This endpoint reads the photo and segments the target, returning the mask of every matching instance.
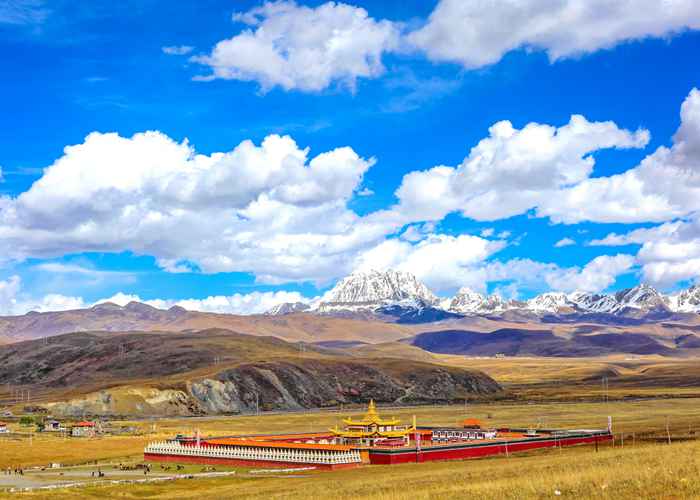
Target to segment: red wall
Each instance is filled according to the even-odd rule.
[[[499,443],[488,446],[475,446],[451,447],[447,449],[433,448],[425,448],[418,453],[414,450],[401,453],[380,453],[370,450],[370,464],[394,464],[472,458],[497,455],[506,453],[506,444]],[[591,436],[572,438],[556,439],[552,438],[546,441],[530,441],[510,442],[507,446],[507,452],[511,453],[541,448],[548,448],[560,446],[569,446],[581,444],[591,444],[597,441],[602,443],[612,439],[612,435],[603,435],[601,436]]]

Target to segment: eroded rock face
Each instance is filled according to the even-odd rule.
[[[53,415],[65,417],[102,416],[169,416],[253,413],[258,406],[260,411],[331,407],[343,403],[362,403],[372,398],[379,403],[446,403],[471,398],[496,398],[503,390],[493,379],[482,373],[418,362],[407,362],[403,360],[354,362],[332,362],[325,360],[301,360],[293,362],[283,361],[245,364],[223,371],[212,378],[190,381],[185,389],[166,389],[123,387],[100,391],[64,402],[48,403],[47,408]]]
[[[197,400],[193,399],[186,391],[172,389],[136,388],[115,388],[88,394],[83,397],[61,402],[48,403],[46,406],[53,415],[59,417],[81,418],[85,416],[129,416],[133,415],[182,416],[195,415],[204,413]]]
[[[396,366],[377,367],[355,362],[339,363],[329,363],[317,360],[305,360],[297,363],[275,362],[244,365],[219,373],[216,380],[207,379],[192,384],[191,393],[198,401],[200,406],[213,413],[235,413],[256,411],[256,401],[261,410],[288,410],[334,406],[340,403],[360,403],[372,398],[381,403],[409,402],[444,403],[470,397],[488,397],[500,394],[503,390],[494,380],[482,373],[440,367],[428,364],[418,363],[406,370]]]

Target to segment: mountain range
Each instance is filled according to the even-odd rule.
[[[417,318],[428,316],[428,322],[455,316],[488,316],[514,312],[539,315],[603,314],[637,318],[649,314],[700,313],[700,286],[695,285],[674,295],[665,295],[648,285],[643,284],[611,294],[601,294],[578,291],[571,293],[547,292],[525,301],[505,299],[496,294],[485,295],[463,287],[453,297],[442,300],[410,273],[390,270],[385,272],[375,271],[353,273],[340,281],[318,301],[309,305],[301,303],[282,304],[269,311],[269,315],[280,315],[303,311],[322,314],[374,313],[400,317],[407,315]]]

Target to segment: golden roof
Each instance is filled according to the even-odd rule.
[[[349,426],[369,426],[373,424],[384,426],[391,426],[400,424],[400,420],[396,419],[385,420],[381,418],[377,412],[375,403],[372,398],[369,403],[367,411],[362,420],[354,420],[350,417],[342,421]]]

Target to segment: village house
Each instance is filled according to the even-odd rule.
[[[49,420],[45,421],[43,430],[46,432],[62,432],[66,430],[66,428],[62,425],[60,421],[56,420]]]
[[[94,422],[87,421],[83,421],[75,424],[71,427],[71,437],[94,437],[96,433],[96,426]]]

